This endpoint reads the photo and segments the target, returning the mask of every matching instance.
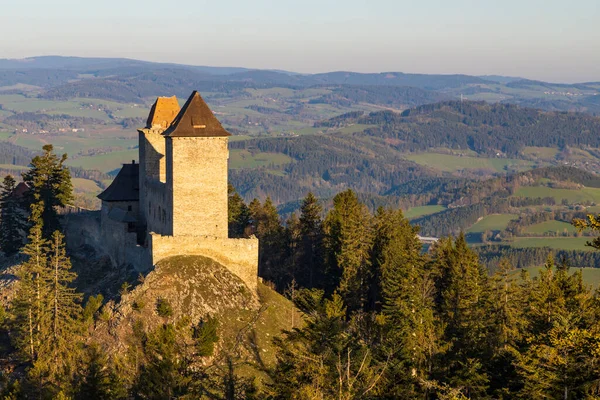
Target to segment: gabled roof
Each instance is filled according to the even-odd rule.
[[[124,164],[122,168],[109,187],[100,194],[97,197],[103,201],[111,202],[120,201],[139,201],[139,164],[131,163],[133,164]]]
[[[208,106],[197,91],[194,91],[173,121],[169,128],[162,135],[172,137],[225,137],[231,135],[221,125]]]
[[[180,110],[180,107],[176,97],[172,96],[173,97],[158,97],[154,104],[152,106],[147,121],[146,128],[160,128],[167,129]]]
[[[11,196],[17,199],[21,199],[25,197],[28,192],[30,191],[30,187],[24,182],[19,182],[13,190],[11,194]]]

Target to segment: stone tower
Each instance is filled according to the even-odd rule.
[[[178,236],[204,236],[220,238],[228,238],[227,201],[227,167],[229,155],[228,148],[228,138],[230,134],[225,130],[201,97],[198,92],[194,91],[170,126],[163,134],[166,141],[166,157],[167,235]]]
[[[252,290],[257,289],[258,253],[258,241],[255,237],[247,238],[228,238],[228,199],[227,188],[228,140],[229,134],[222,126],[199,94],[195,90],[181,109],[176,98],[159,97],[153,105],[145,128],[139,130],[139,166],[134,163],[125,165],[111,186],[99,196],[102,200],[101,222],[103,243],[115,264],[131,264],[141,272],[147,271],[163,259],[178,255],[200,255],[211,258],[220,263],[236,275]]]
[[[158,211],[158,206],[166,202],[165,192],[166,174],[165,141],[163,134],[180,111],[180,107],[177,98],[173,97],[158,97],[150,111],[145,128],[138,130],[139,136],[139,152],[140,166],[139,179],[141,212],[139,217],[141,226],[151,232],[166,233],[166,227],[155,215]],[[162,215],[162,206],[160,211]]]

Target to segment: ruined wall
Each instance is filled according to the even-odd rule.
[[[251,290],[255,291],[257,287],[258,271],[258,239],[254,238],[246,239],[233,239],[210,237],[203,237],[181,236],[176,237],[151,234],[149,241],[149,250],[152,255],[152,265],[165,258],[180,255],[201,255],[211,258],[225,266],[229,270],[240,278]]]
[[[168,208],[173,211],[171,230],[166,233],[175,236],[187,235],[192,236],[212,236],[220,238],[228,238],[227,211],[227,166],[229,155],[227,145],[228,137],[167,137],[166,147],[167,165],[167,194]]]

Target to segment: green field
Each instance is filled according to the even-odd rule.
[[[586,284],[592,286],[592,288],[596,289],[600,287],[600,268],[577,268],[573,267],[569,269],[572,274],[580,270],[581,270],[583,279]],[[535,266],[523,268],[527,270],[532,278],[538,276],[540,270],[544,267]]]
[[[531,234],[543,234],[547,232],[557,232],[560,234],[564,232],[573,233],[577,232],[577,229],[567,222],[553,220],[551,221],[547,221],[533,225],[529,226],[525,231],[526,233]]]
[[[409,219],[411,219],[440,212],[446,209],[446,207],[441,205],[430,205],[426,206],[412,207],[404,212],[404,216]]]
[[[54,135],[31,135],[21,133],[13,135],[10,139],[11,143],[34,150],[39,150],[46,144],[52,144],[57,152],[62,153],[66,153],[70,156],[73,156],[80,152],[92,149],[107,148],[129,148],[137,145],[138,141],[133,138],[129,139],[114,137],[105,137],[101,135],[94,135],[83,133],[77,133]]]
[[[96,170],[103,172],[110,172],[120,168],[125,163],[129,163],[133,160],[138,160],[138,149],[133,150],[117,151],[105,154],[82,157],[67,160],[67,165],[80,167],[85,169]]]
[[[592,247],[585,246],[586,242],[590,240],[590,238],[582,237],[548,237],[540,238],[520,237],[516,237],[513,241],[504,243],[513,247],[517,248],[540,247],[547,247],[552,249],[565,250],[573,250],[592,251]]]
[[[524,147],[522,151],[521,151],[523,155],[549,160],[551,160],[555,158],[559,150],[556,148],[540,147],[536,147],[530,146],[528,147]]]
[[[533,187],[520,187],[513,196],[518,197],[534,198],[553,197],[559,204],[564,198],[570,203],[579,203],[587,201],[596,203],[600,203],[600,188],[565,189],[552,188],[544,186],[537,186]]]
[[[270,153],[264,152],[252,153],[247,150],[230,150],[229,168],[236,169],[266,167],[270,165],[280,165],[287,164],[293,161],[289,156],[281,153]]]
[[[88,179],[78,178],[72,178],[72,183],[74,188],[76,192],[86,193],[99,194],[102,190],[97,184],[97,183],[93,181]]]
[[[413,161],[418,164],[432,168],[444,172],[454,172],[462,170],[486,170],[496,172],[502,172],[508,169],[515,169],[522,170],[531,168],[534,163],[522,160],[498,158],[489,158],[462,156],[433,153],[421,153],[419,154],[410,154],[405,156],[406,159]]]
[[[518,215],[512,214],[493,214],[484,217],[468,229],[466,233],[481,233],[487,231],[497,231],[504,230],[507,226],[510,221],[518,218]]]

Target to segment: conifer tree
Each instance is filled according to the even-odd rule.
[[[32,159],[30,168],[27,172],[23,173],[23,179],[30,189],[30,194],[28,192],[29,204],[38,203],[44,204],[41,216],[43,223],[43,231],[44,237],[49,238],[54,231],[60,229],[56,207],[64,207],[73,201],[73,189],[71,180],[70,171],[64,163],[67,158],[66,153],[59,158],[53,151],[53,145],[46,145],[42,147],[44,152],[41,156],[37,156]]]
[[[47,250],[48,242],[42,237],[41,205],[33,204],[30,219],[32,226],[30,230],[27,243],[22,251],[28,258],[21,266],[18,274],[19,280],[17,292],[12,305],[12,324],[13,338],[16,347],[30,364],[36,361],[40,352],[40,329],[43,317],[47,312],[46,301],[48,296],[47,277]]]
[[[50,375],[55,382],[71,378],[74,374],[75,363],[78,348],[74,345],[81,334],[82,322],[82,308],[80,304],[82,296],[71,286],[77,275],[71,271],[71,264],[65,249],[64,236],[56,230],[52,236],[46,276],[48,276],[48,296],[47,300],[50,311],[47,323],[48,327],[48,333],[44,335],[46,339],[41,348],[44,353],[44,361],[40,356],[40,361],[46,362]],[[42,326],[46,324],[45,320]]]
[[[515,368],[515,354],[522,342],[527,321],[523,313],[524,296],[521,286],[517,283],[518,275],[515,274],[515,270],[507,259],[502,259],[498,268],[490,279],[490,292],[487,308],[491,323],[489,335],[489,343],[487,369],[493,378],[490,382],[490,388],[496,397],[500,397],[518,389],[519,385]]]
[[[250,215],[249,210],[242,198],[235,189],[232,184],[228,184],[228,217],[229,237],[236,238],[244,237],[246,235],[246,231],[250,223]]]
[[[296,214],[294,212],[287,221],[284,232],[285,242],[285,255],[286,275],[283,282],[287,287],[291,282],[296,283],[302,272],[301,269],[301,231],[300,222]]]
[[[381,288],[382,313],[386,332],[384,342],[385,351],[392,355],[393,365],[386,374],[387,382],[387,392],[391,395],[406,398],[416,397],[420,390],[419,385],[422,380],[431,379],[434,358],[439,351],[437,341],[439,335],[434,315],[434,284],[430,271],[425,268],[425,257],[421,251],[422,245],[417,236],[418,228],[412,227],[400,210],[394,211],[379,209],[375,217],[375,235],[373,251],[373,264],[379,278],[377,286]]]
[[[481,356],[487,345],[485,339],[488,334],[487,330],[490,325],[489,318],[486,308],[489,293],[488,286],[487,272],[479,263],[478,257],[467,245],[465,237],[462,233],[454,242],[450,239],[442,240],[435,248],[435,262],[438,269],[439,311],[441,320],[445,327],[444,332],[444,339],[448,346],[444,364],[445,371],[443,373],[452,387],[463,387],[468,396],[480,396],[487,390],[489,379],[483,367]]]
[[[269,389],[272,399],[365,399],[377,392],[379,382],[386,368],[386,363],[377,364],[364,339],[358,335],[359,330],[346,319],[347,311],[341,296],[334,293],[330,299],[324,299],[324,291],[303,289],[299,291],[295,302],[306,317],[306,326],[285,333],[285,337],[274,340],[278,350],[278,362],[273,372],[273,382]]]
[[[83,400],[90,399],[106,400],[119,399],[123,399],[127,397],[127,393],[119,378],[109,363],[108,357],[99,345],[95,344],[86,349],[84,370],[82,374],[75,398]]]
[[[7,175],[3,181],[0,190],[0,250],[9,256],[17,253],[23,245],[24,239],[24,233],[26,230],[26,224],[24,218],[24,211],[14,193],[16,185],[16,181],[11,175]]]
[[[283,267],[284,251],[285,242],[284,229],[281,223],[277,210],[268,196],[263,206],[256,198],[250,203],[249,208],[252,228],[254,233],[260,241],[259,254],[259,275],[265,279],[275,283],[280,289],[284,287],[285,277],[285,271]]]
[[[300,258],[299,262],[301,270],[297,276],[297,280],[300,286],[310,288],[321,287],[323,274],[323,241],[322,214],[323,210],[317,199],[310,191],[303,201],[300,210],[300,219],[299,217],[301,238]]]
[[[599,322],[598,317],[597,301],[583,283],[581,272],[570,274],[568,265],[562,264],[556,266],[552,257],[550,256],[537,278],[532,279],[525,294],[525,314],[530,323],[525,331],[527,345],[517,356],[517,369],[523,382],[520,394],[523,398],[585,398],[597,383],[598,363],[600,359],[600,352],[590,350],[600,345],[600,333],[597,328]]]
[[[133,389],[135,398],[154,399],[164,399],[179,398],[189,393],[191,382],[191,374],[189,370],[189,360],[182,356],[183,352],[179,339],[178,327],[173,324],[163,324],[146,335],[143,342],[143,350],[146,360],[140,371],[137,381]]]
[[[336,286],[339,278],[339,292],[348,308],[349,312],[365,309],[367,305],[371,275],[370,266],[370,253],[372,242],[371,217],[365,205],[360,203],[353,190],[347,190],[334,197],[334,206],[327,216],[324,222],[329,280]]]

